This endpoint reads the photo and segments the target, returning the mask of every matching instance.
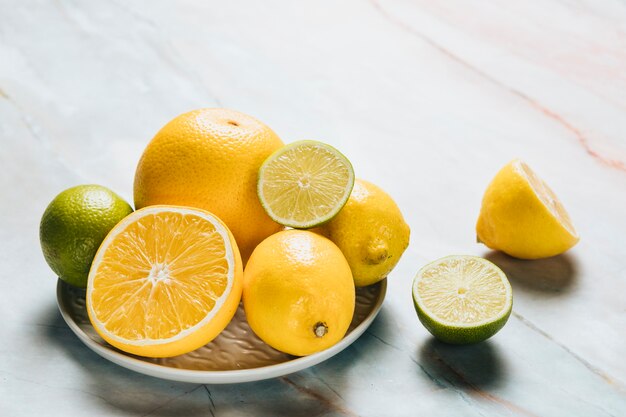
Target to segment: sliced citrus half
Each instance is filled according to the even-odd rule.
[[[579,240],[579,236],[565,208],[551,188],[523,161],[515,159],[502,168],[490,183],[484,195],[476,229],[478,241],[483,243],[491,249],[500,250],[514,257],[525,259],[534,259],[550,257],[563,253],[575,245]]]
[[[492,336],[504,326],[512,310],[512,290],[505,273],[492,263],[482,258],[473,256],[448,256],[428,264],[420,270],[414,280],[412,292],[415,308],[419,319],[431,334],[441,341],[454,344],[466,344],[480,342]]]
[[[321,142],[306,140],[287,145],[272,154],[260,167],[257,188],[258,195],[262,205],[271,218],[282,225],[301,229],[311,228],[327,222],[336,215],[347,202],[354,184],[354,171],[348,159],[336,149]]]
[[[202,210],[172,206],[151,206],[132,213],[115,226],[104,240],[93,261],[88,278],[86,304],[91,323],[104,340],[123,351],[147,357],[166,357],[179,355],[197,349],[215,338],[227,325],[235,313],[241,298],[243,273],[241,258],[233,236],[223,222],[210,213]]]

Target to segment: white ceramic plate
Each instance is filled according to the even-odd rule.
[[[354,342],[371,324],[381,308],[386,292],[386,280],[365,288],[357,288],[355,315],[346,336],[338,343],[330,348],[318,353],[304,357],[294,357],[273,349],[260,340],[250,329],[245,319],[245,315],[241,306],[232,321],[222,333],[210,343],[190,353],[171,358],[145,358],[125,353],[106,343],[96,332],[89,321],[85,306],[85,291],[71,286],[59,280],[57,287],[57,301],[61,314],[68,325],[84,344],[101,356],[119,365],[137,372],[165,379],[195,383],[222,384],[256,381],[286,375],[315,365],[337,354]]]

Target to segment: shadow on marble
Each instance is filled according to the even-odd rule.
[[[368,329],[352,344],[335,356],[317,365],[279,379],[290,384],[296,390],[316,400],[317,404],[326,407],[326,412],[322,416],[354,416],[358,415],[347,407],[346,398],[353,394],[355,387],[363,386],[361,381],[355,385],[353,379],[357,375],[362,379],[362,374],[354,372],[359,368],[364,368],[379,370],[382,363],[387,363],[389,352],[395,352],[401,348],[394,345],[394,335],[389,329],[394,327],[391,312],[383,305],[379,313]],[[305,413],[301,411],[290,415],[319,415]]]
[[[68,358],[77,364],[73,371],[62,378],[76,378],[76,388],[67,388],[73,391],[79,391],[99,402],[100,406],[146,416],[164,416],[183,415],[192,417],[222,414],[233,415],[258,415],[289,416],[298,415],[319,416],[350,415],[335,398],[322,391],[320,387],[312,387],[306,375],[314,372],[306,370],[280,378],[256,382],[225,385],[200,385],[159,379],[131,371],[105,360],[85,346],[69,328],[61,316],[56,305],[51,303],[38,314],[40,335],[44,342],[66,352]],[[348,362],[335,357],[335,365]],[[233,398],[237,398],[239,402],[233,402]],[[69,382],[63,385],[73,385]]]
[[[139,374],[118,366],[100,357],[85,346],[69,328],[61,316],[56,305],[51,305],[40,313],[41,337],[52,345],[65,351],[68,358],[77,365],[72,372],[64,376],[65,379],[74,377],[78,381],[76,385],[79,390],[110,407],[134,413],[145,413],[177,396],[185,395],[195,389],[198,385],[162,380]],[[203,400],[204,414],[206,416],[206,396]]]
[[[549,258],[536,260],[522,260],[511,257],[501,252],[492,251],[484,256],[503,270],[509,279],[515,290],[519,289],[528,291],[539,292],[551,296],[559,296],[567,293],[574,288],[577,278],[578,270],[575,259],[568,253]]]
[[[458,387],[479,390],[486,390],[502,386],[506,383],[506,365],[497,347],[488,340],[474,345],[448,345],[431,337],[417,350],[417,361],[423,367],[424,377],[428,378],[436,387],[440,388],[450,383]]]

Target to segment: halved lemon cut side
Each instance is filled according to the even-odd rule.
[[[95,257],[89,272],[86,301],[89,318],[96,331],[110,344],[126,352],[147,357],[168,357],[190,352],[208,343],[222,331],[234,316],[241,298],[243,269],[239,251],[232,235],[224,223],[212,214],[203,210],[172,206],[150,206],[132,213],[115,226],[104,240]]]
[[[514,160],[513,163],[514,168],[520,175],[526,179],[537,196],[551,214],[559,223],[573,238],[577,238],[578,234],[567,211],[556,195],[544,180],[543,180],[524,162],[520,160]]]
[[[333,147],[318,141],[305,140],[286,145],[267,158],[260,168],[257,191],[261,204],[270,217],[279,224],[300,229],[316,227],[332,219],[346,203],[354,185],[355,178],[352,165],[346,157]]]

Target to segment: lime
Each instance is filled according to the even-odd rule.
[[[75,286],[86,287],[89,270],[93,259],[101,243],[111,229],[122,219],[133,211],[129,204],[112,191],[105,187],[97,185],[80,185],[66,190],[57,195],[47,207],[42,217],[40,225],[40,241],[45,260],[54,272],[63,280]]]
[[[421,322],[433,336],[446,343],[459,344],[477,343],[491,337],[503,327],[512,311],[512,289],[504,273],[492,263],[482,258],[473,256],[448,256],[428,264],[420,270],[414,280],[412,293],[416,312]]]
[[[283,147],[268,157],[260,168],[257,191],[261,204],[272,219],[281,225],[302,229],[314,227],[327,222],[337,214],[348,200],[355,181],[353,168],[349,160],[336,149],[324,143],[309,140],[296,142]]]

